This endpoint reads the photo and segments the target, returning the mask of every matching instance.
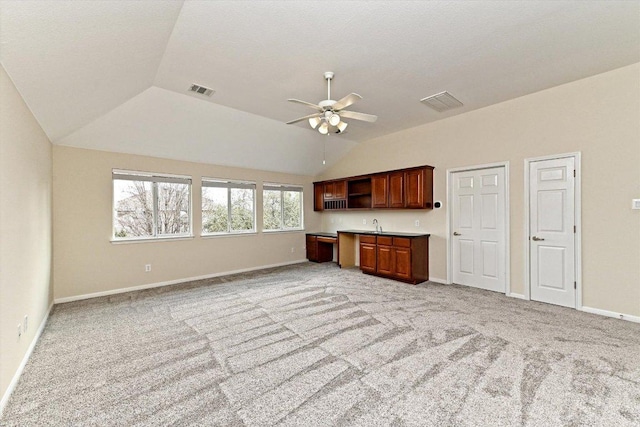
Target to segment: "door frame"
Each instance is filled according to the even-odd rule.
[[[479,170],[502,167],[504,170],[505,210],[504,208],[505,242],[504,254],[505,260],[505,295],[510,296],[510,218],[509,161],[500,162],[453,168],[447,169],[446,178],[446,224],[447,264],[447,271],[446,284],[452,284],[453,270],[453,249],[451,233],[452,233],[453,212],[450,207],[453,196],[453,173]]]
[[[576,227],[576,231],[574,241],[574,275],[576,283],[575,304],[575,310],[582,310],[582,256],[581,243],[582,239],[581,222],[581,152],[572,152],[568,153],[527,158],[524,159],[524,238],[525,245],[524,256],[525,267],[524,276],[524,299],[530,300],[531,288],[531,272],[529,235],[530,231],[530,169],[531,163],[539,161],[569,158],[573,157],[575,170],[574,191],[574,223]]]

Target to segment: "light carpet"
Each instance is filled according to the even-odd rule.
[[[57,305],[0,421],[3,426],[141,426],[146,425],[223,426],[640,426],[640,325],[540,303],[517,300],[499,294],[461,286],[427,283],[415,286],[361,274],[358,270],[337,268],[334,264],[304,264]]]

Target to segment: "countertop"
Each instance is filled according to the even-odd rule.
[[[353,234],[358,234],[380,236],[385,236],[408,237],[419,237],[430,236],[430,234],[424,233],[415,233],[399,232],[385,231],[381,233],[377,233],[373,230],[338,230],[338,233]]]
[[[310,232],[305,234],[315,236],[321,237],[324,237],[337,238],[337,233],[323,232]]]

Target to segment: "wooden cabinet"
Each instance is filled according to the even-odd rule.
[[[391,208],[405,208],[405,187],[404,172],[400,171],[401,172],[397,172],[389,174],[389,201],[388,206]]]
[[[405,204],[407,208],[423,208],[432,206],[432,169],[430,174],[424,169],[415,169],[405,172]],[[429,180],[430,184],[427,183],[427,175],[431,176]]]
[[[339,181],[318,182],[314,183],[314,211],[333,210],[339,210],[346,209],[347,205],[346,195],[347,181],[345,180],[337,180]]]
[[[322,211],[324,208],[324,184],[320,183],[314,183],[314,211]]]
[[[331,200],[335,199],[337,200],[342,199],[346,199],[346,180],[342,180],[340,181],[336,181],[328,182],[324,184],[324,200]]]
[[[327,210],[361,209],[433,209],[433,166],[422,166],[413,168],[398,170],[348,178],[314,183],[314,210],[318,211]]]
[[[374,273],[376,272],[377,265],[376,260],[376,244],[364,243],[360,242],[360,269],[365,272]]]
[[[428,236],[408,237],[374,236],[360,236],[360,269],[366,273],[379,275],[415,284],[424,281],[428,280]]]
[[[372,196],[371,207],[374,208],[388,208],[388,174],[378,174],[371,177],[371,198]]]
[[[329,262],[333,260],[333,244],[337,242],[337,237],[332,237],[320,235],[308,234],[306,236],[306,253],[308,261],[319,262]]]

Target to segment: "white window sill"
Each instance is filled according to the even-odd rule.
[[[295,229],[275,230],[264,230],[262,231],[264,234],[268,234],[287,233],[298,233],[305,232],[305,229],[303,228],[299,229]]]
[[[115,245],[124,244],[147,243],[154,242],[176,241],[185,240],[190,240],[194,239],[194,235],[180,235],[182,236],[168,237],[147,238],[133,239],[110,239],[111,244],[117,244]]]
[[[238,232],[232,233],[206,234],[202,234],[200,237],[204,239],[217,238],[234,237],[251,236],[255,236],[258,234],[255,230],[250,232]]]

